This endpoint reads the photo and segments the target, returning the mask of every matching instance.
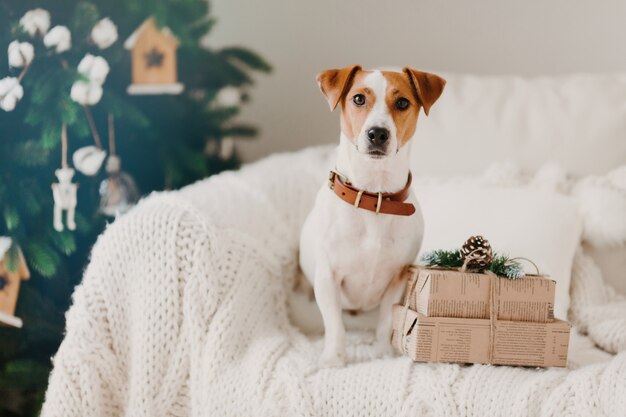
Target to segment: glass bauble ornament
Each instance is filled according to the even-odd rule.
[[[106,170],[108,174],[108,178],[102,181],[100,185],[99,192],[101,197],[99,210],[103,214],[109,216],[117,216],[128,211],[136,204],[139,199],[139,191],[133,178],[128,174],[121,170],[121,159],[116,155],[112,155],[107,159]]]

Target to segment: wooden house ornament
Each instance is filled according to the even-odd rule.
[[[18,298],[21,280],[26,280],[30,278],[30,273],[21,250],[18,253],[18,262],[17,269],[13,272],[7,270],[6,265],[6,258],[4,255],[0,261],[0,325],[10,325],[18,328],[22,327],[22,320],[14,315]]]
[[[131,51],[132,83],[128,88],[128,93],[133,95],[158,94],[180,94],[185,87],[177,81],[177,68],[176,53],[179,43],[177,39],[168,28],[158,28],[155,19],[151,16],[138,29],[134,31],[124,43],[124,47]]]

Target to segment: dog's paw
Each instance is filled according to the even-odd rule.
[[[327,351],[325,350],[322,354],[319,360],[319,364],[320,368],[332,368],[341,367],[345,366],[345,354],[341,352],[335,351]]]

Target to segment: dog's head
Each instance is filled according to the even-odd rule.
[[[442,93],[446,81],[437,75],[406,68],[402,72],[384,71],[364,71],[358,64],[341,69],[333,69],[324,71],[317,76],[318,84],[332,111],[341,103],[341,128],[343,133],[354,145],[357,151],[372,158],[379,159],[397,153],[401,147],[408,143],[414,135],[420,108],[428,115],[431,107]]]

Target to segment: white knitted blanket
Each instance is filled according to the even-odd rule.
[[[96,244],[82,284],[76,289],[73,305],[67,315],[67,334],[56,357],[42,417],[131,416],[397,416],[626,416],[626,351],[610,357],[607,361],[575,369],[531,369],[484,365],[416,364],[404,357],[383,357],[374,349],[370,332],[350,332],[348,339],[348,366],[340,369],[319,369],[316,363],[322,348],[319,337],[309,338],[292,325],[288,317],[287,298],[297,275],[298,232],[330,161],[328,148],[317,148],[293,154],[277,155],[237,171],[218,175],[177,192],[152,195],[130,213],[109,226]],[[614,353],[626,350],[626,303],[604,286],[600,273],[591,259],[580,251],[574,265],[571,320],[599,346]]]

